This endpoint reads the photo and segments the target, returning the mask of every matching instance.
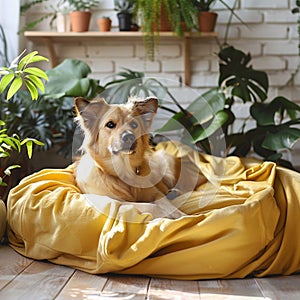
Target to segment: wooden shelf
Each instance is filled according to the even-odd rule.
[[[35,43],[39,43],[41,42],[45,44],[48,50],[52,67],[54,67],[59,63],[57,57],[55,49],[54,44],[59,43],[73,42],[77,42],[82,40],[89,41],[87,40],[95,41],[96,38],[103,39],[117,39],[121,38],[130,39],[143,39],[144,33],[139,31],[135,32],[125,31],[121,32],[117,31],[103,32],[97,31],[79,32],[68,32],[40,31],[25,31],[24,34],[26,38]],[[185,33],[184,37],[178,37],[172,32],[160,32],[159,34],[161,39],[173,39],[182,40],[184,47],[184,74],[185,76],[184,81],[186,85],[190,85],[190,39],[199,39],[216,38],[217,34],[214,32],[207,33],[197,32],[191,32]]]

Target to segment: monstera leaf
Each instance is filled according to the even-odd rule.
[[[89,98],[93,98],[94,97],[103,90],[103,87],[99,86],[99,80],[88,78],[88,76],[91,72],[90,67],[84,62],[79,60],[73,59],[66,59],[60,64],[56,67],[48,71],[47,74],[49,79],[45,89],[45,96],[49,98],[59,98],[67,96],[74,97],[81,96]]]
[[[275,119],[277,113],[280,120],[284,118],[286,112],[288,117],[292,120],[296,119],[297,112],[300,112],[300,107],[296,103],[292,102],[284,97],[275,97],[271,102],[267,103],[255,103],[251,106],[250,111],[251,116],[254,118],[259,126],[272,125],[277,124]]]
[[[231,86],[231,94],[241,99],[245,102],[252,101],[252,102],[263,101],[267,98],[267,92],[269,87],[267,74],[265,72],[253,69],[251,65],[249,67],[249,63],[251,59],[251,55],[245,53],[231,46],[223,49],[219,52],[220,64],[220,68],[219,85],[227,88]]]
[[[294,144],[300,139],[300,129],[294,127],[300,123],[299,113],[300,111],[300,106],[283,97],[277,97],[268,103],[254,103],[250,109],[251,116],[257,121],[257,132],[259,129],[259,135],[264,138],[257,143],[257,147],[261,146],[263,148],[274,151],[282,149],[291,149]]]
[[[190,142],[196,143],[203,140],[207,138],[222,126],[227,120],[228,116],[223,110],[225,105],[225,96],[218,88],[214,88],[200,96],[195,99],[184,111],[181,111],[173,115],[157,132],[165,132],[177,130],[185,129],[189,132],[190,136]]]
[[[113,75],[118,78],[110,82],[105,85],[105,90],[102,94],[105,98],[107,102],[112,103],[122,103],[126,102],[129,97],[138,97],[145,98],[149,96],[154,95],[159,99],[164,99],[167,93],[167,88],[162,85],[159,81],[154,78],[146,78],[144,72],[134,71],[123,67],[123,70]]]

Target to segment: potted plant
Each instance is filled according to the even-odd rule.
[[[91,9],[97,6],[99,2],[98,0],[67,0],[71,8],[71,14],[70,12],[71,22],[71,30],[75,32],[84,32],[89,30],[89,26],[91,17]]]
[[[110,31],[111,29],[111,24],[112,22],[110,18],[105,16],[104,16],[98,19],[98,26],[100,31],[105,32]]]
[[[31,66],[32,63],[47,60],[45,57],[38,55],[37,50],[24,56],[23,53],[14,60],[9,67],[0,67],[0,74],[1,78],[0,85],[0,98],[4,97],[7,101],[16,95],[23,85],[29,92],[32,100],[36,100],[38,95],[38,89],[42,91],[44,90],[44,84],[41,79],[47,80],[47,75],[43,70]],[[6,225],[6,209],[3,201],[8,193],[8,189],[3,189],[8,186],[6,180],[11,174],[13,170],[21,166],[17,164],[11,159],[13,153],[20,152],[26,146],[28,158],[31,158],[34,144],[41,145],[43,144],[35,139],[27,138],[21,139],[17,133],[8,134],[5,121],[0,120],[0,191],[0,243],[4,234]]]
[[[49,24],[52,29],[55,20],[56,20],[57,30],[58,32],[69,31],[70,29],[70,15],[69,17],[70,12],[69,7],[67,1],[69,0],[59,0],[55,6],[51,5],[47,8],[50,11],[38,18],[26,23],[20,31],[23,32],[27,30],[31,30],[40,23],[47,19],[51,19],[50,20]],[[28,1],[20,6],[20,11],[21,15],[25,15],[28,11],[35,7],[35,5],[42,4],[48,2],[49,0],[32,0]]]
[[[214,31],[217,19],[217,13],[212,11],[212,9],[215,4],[218,0],[193,0],[193,3],[197,10],[198,30],[201,32],[212,32]],[[223,0],[219,0],[222,5],[231,12],[231,16],[234,15],[241,23],[245,24],[241,18],[235,13],[236,3],[237,2],[234,3],[232,7],[231,7]],[[227,25],[227,26],[230,25],[230,20]]]
[[[114,4],[114,8],[117,13],[118,20],[119,24],[119,30],[122,31],[131,31],[132,20],[132,16],[134,12],[135,6],[135,0],[115,0]]]
[[[63,4],[57,9],[56,16],[56,24],[57,32],[69,32],[71,29],[70,9],[71,8],[67,5],[63,5]],[[65,0],[61,0],[63,1]]]
[[[197,27],[195,20],[197,10],[193,2],[189,0],[160,0],[154,1],[140,0],[136,0],[136,11],[141,21],[141,28],[144,33],[147,56],[152,60],[154,59],[155,48],[159,39],[159,32],[163,30],[169,30],[174,32],[178,36],[183,36],[185,30],[189,30]],[[164,28],[166,21],[169,23],[169,29]],[[168,18],[166,20],[162,19],[162,17]],[[185,27],[182,26],[184,22]]]
[[[197,15],[198,20],[199,30],[201,32],[213,32],[216,24],[217,16],[218,16],[216,12],[211,11],[211,9],[216,2],[216,0],[194,0],[194,3],[198,11],[198,17]]]

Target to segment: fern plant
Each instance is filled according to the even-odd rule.
[[[197,25],[195,21],[195,17],[197,10],[193,2],[189,0],[155,0],[151,1],[145,0],[136,0],[136,13],[140,16],[141,20],[141,28],[144,33],[147,56],[152,60],[154,59],[154,55],[159,36],[159,31],[156,30],[156,28],[160,28],[162,12],[163,7],[166,12],[168,20],[171,26],[171,30],[178,36],[183,36],[184,30],[183,23],[185,23],[186,30],[189,30],[193,28],[197,28]]]

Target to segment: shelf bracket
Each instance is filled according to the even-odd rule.
[[[186,86],[190,86],[191,82],[191,73],[190,69],[191,65],[190,60],[190,38],[188,37],[184,37],[184,82]]]
[[[52,39],[48,37],[44,37],[42,38],[45,45],[47,47],[50,58],[51,66],[53,68],[58,65],[58,61],[54,46],[51,40]]]

